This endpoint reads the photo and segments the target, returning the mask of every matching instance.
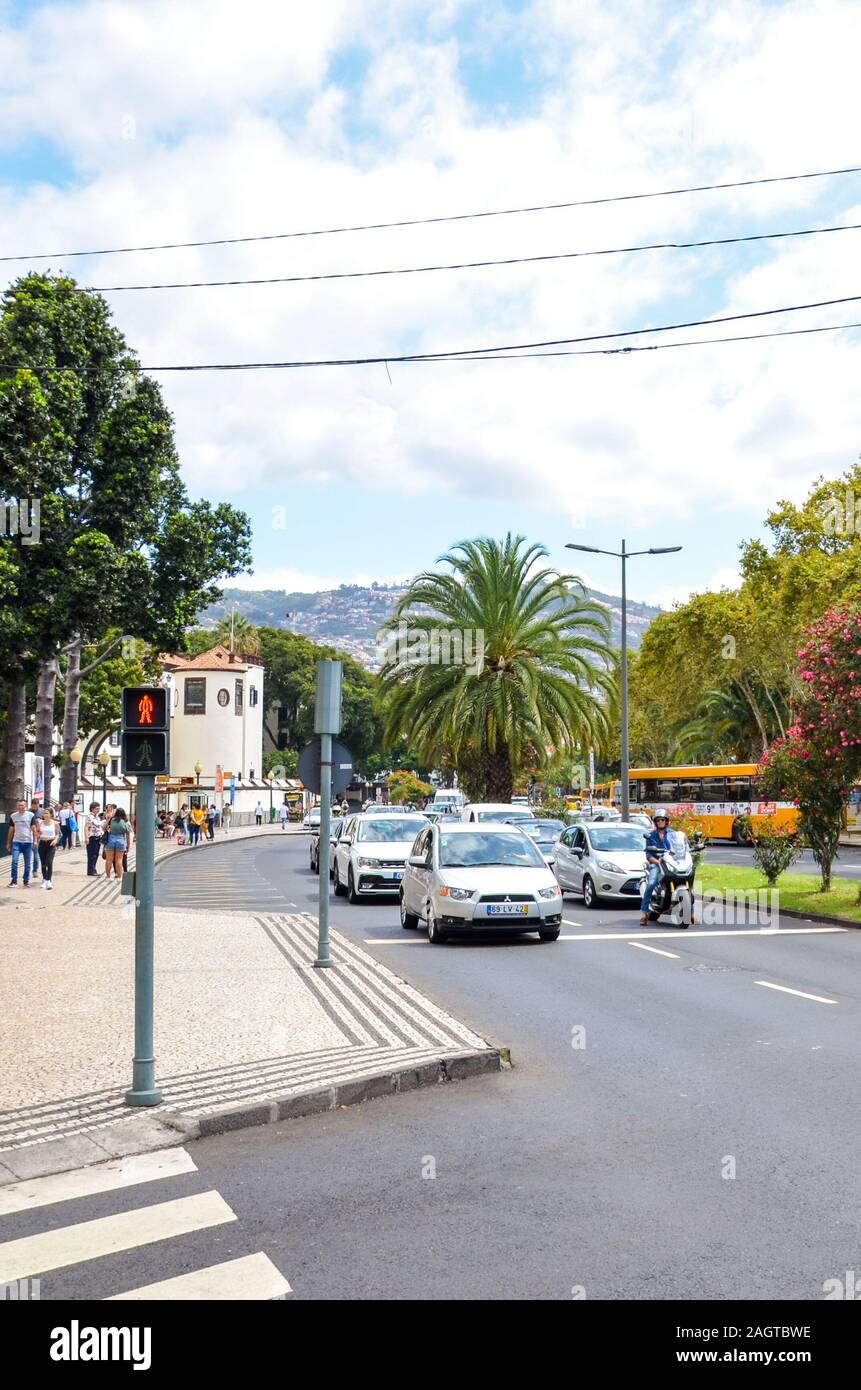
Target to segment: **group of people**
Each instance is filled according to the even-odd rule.
[[[18,887],[21,869],[21,886],[26,888],[41,877],[43,889],[52,890],[54,859],[57,849],[70,850],[79,827],[73,803],[41,806],[38,798],[33,797],[29,806],[21,799],[11,817],[7,838],[7,850],[11,855],[10,887]],[[126,858],[133,827],[122,808],[111,804],[101,810],[98,802],[90,804],[84,825],[88,876],[97,876],[99,855],[104,859],[106,875],[119,877],[126,866]]]
[[[227,831],[232,809],[228,801],[220,812],[214,803],[207,806],[193,806],[190,810],[184,803],[176,813],[161,811],[157,815],[156,830],[163,838],[176,839],[178,843],[196,846],[204,835],[208,840],[213,840],[220,821]]]

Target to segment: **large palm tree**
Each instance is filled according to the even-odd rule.
[[[216,625],[214,632],[216,642],[240,654],[258,655],[260,650],[259,629],[244,615],[234,611],[223,616]]]
[[[485,537],[459,543],[437,561],[451,571],[419,573],[399,603],[386,629],[391,642],[379,681],[386,740],[404,737],[429,766],[445,757],[466,774],[472,795],[509,801],[514,777],[525,757],[550,757],[600,740],[606,733],[606,707],[600,696],[611,697],[612,685],[609,614],[589,597],[578,578],[538,565],[548,551],[509,534],[502,543]],[[444,653],[457,650],[459,642],[474,658],[462,665],[442,660]],[[410,640],[392,645],[391,638],[407,629]],[[483,642],[483,662],[474,659]]]

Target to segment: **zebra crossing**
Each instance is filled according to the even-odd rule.
[[[155,898],[156,906],[223,911],[247,911],[252,903],[255,911],[283,911],[287,905],[285,892],[267,879],[257,869],[253,845],[242,846],[241,842],[234,845],[219,845],[219,852],[216,856],[204,850],[191,849],[181,856],[170,860],[156,873]]]
[[[237,1222],[237,1215],[217,1190],[207,1190],[129,1206],[118,1200],[118,1209],[99,1216],[85,1215],[76,1204],[114,1194],[120,1199],[128,1189],[158,1182],[173,1183],[199,1171],[189,1153],[180,1147],[140,1154],[60,1174],[10,1183],[0,1188],[0,1286],[19,1286],[38,1279],[44,1296],[51,1297],[51,1274],[85,1266],[89,1273],[98,1272],[98,1261],[124,1254],[135,1257],[134,1267],[139,1269],[141,1257],[157,1277],[104,1293],[107,1300],[210,1300],[253,1301],[283,1299],[293,1292],[288,1282],[264,1252],[242,1255],[164,1277],[168,1251],[184,1266],[193,1261],[193,1251],[181,1249],[183,1239]],[[29,1218],[34,1211],[45,1215],[35,1228]],[[26,1234],[14,1235],[15,1224],[25,1221]],[[113,1263],[114,1277],[125,1283],[119,1271],[123,1261]],[[57,1213],[68,1223],[56,1225]],[[74,1298],[76,1294],[65,1292],[58,1296]]]

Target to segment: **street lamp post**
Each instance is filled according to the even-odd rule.
[[[106,796],[106,785],[107,767],[110,761],[110,755],[104,748],[99,754],[97,760],[102,768],[103,780],[103,812],[107,805]]]
[[[621,551],[617,552],[579,544],[567,543],[566,548],[583,552],[603,554],[621,559],[622,582],[621,607],[621,769],[622,815],[624,820],[629,819],[630,807],[628,726],[627,622],[626,591],[626,563],[629,558],[645,554],[652,555],[680,552],[683,546],[654,547],[638,552],[628,552],[623,538]]]
[[[275,774],[273,767],[269,771],[266,775],[269,782],[270,792],[270,823],[273,821],[273,782]]]
[[[198,760],[194,765],[193,769],[195,773],[196,777],[196,785],[199,786],[201,773],[202,773],[202,766]]]
[[[78,743],[70,752],[69,755],[74,767],[73,804],[76,805],[78,789],[78,768],[82,758],[82,749]],[[76,831],[75,839],[76,847],[80,847],[80,832]]]

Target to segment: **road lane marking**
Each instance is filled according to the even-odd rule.
[[[817,1002],[828,1004],[837,1004],[837,1000],[797,990],[774,983],[762,980],[757,980],[752,983],[760,986]]]
[[[216,1191],[203,1193],[69,1226],[0,1244],[0,1285],[122,1251],[136,1248],[185,1234],[238,1220],[236,1215]]]
[[[660,955],[666,957],[674,959],[680,959],[679,955],[647,944],[639,941],[632,941],[627,942],[630,946]]]
[[[39,1178],[14,1182],[0,1188],[0,1216],[6,1215],[84,1196],[89,1196],[195,1171],[197,1167],[190,1155],[180,1147],[125,1157],[111,1162]]]
[[[803,928],[782,928],[776,931],[771,928],[719,928],[703,930],[694,930],[677,928],[664,931],[652,930],[641,932],[614,932],[563,934],[557,940],[565,942],[618,941],[650,940],[666,938],[681,941],[696,938],[767,936],[774,937],[801,935],[845,933],[850,929],[834,926]],[[421,944],[426,938],[420,937],[363,938],[364,944],[377,945],[410,945]],[[464,935],[457,939],[463,940],[479,940],[494,935],[492,929],[486,932],[483,928],[471,937]],[[505,928],[500,928],[499,934],[504,933]],[[684,937],[679,936],[684,929]]]
[[[111,1296],[107,1301],[157,1300],[162,1301],[192,1300],[197,1301],[258,1301],[280,1299],[292,1293],[291,1286],[265,1254],[258,1253],[231,1260]]]

